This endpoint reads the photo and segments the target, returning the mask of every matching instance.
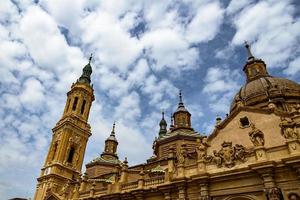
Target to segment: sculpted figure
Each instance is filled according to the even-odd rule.
[[[256,128],[254,123],[252,123],[251,126],[252,130],[248,133],[250,137],[250,139],[254,145],[255,146],[263,146],[264,144],[264,135],[262,131]]]
[[[65,196],[69,193],[70,187],[69,180],[62,188],[59,194],[59,195],[64,196]]]
[[[186,152],[185,145],[183,144],[180,149],[177,157],[179,165],[180,164],[184,164],[185,162],[186,156]]]
[[[244,146],[242,145],[236,144],[234,148],[235,148],[235,158],[237,159],[241,159],[239,160],[244,161],[246,160],[246,156],[245,158],[247,152],[246,151]]]
[[[208,145],[207,141],[207,137],[202,137],[204,138],[199,139],[201,138],[197,139],[197,141],[198,145],[196,149],[197,157],[198,160],[204,160],[207,154],[207,149]]]
[[[287,127],[287,129],[286,127],[284,131],[283,129],[283,136],[287,139],[298,139],[299,137],[297,130],[294,129],[290,127]]]
[[[281,190],[278,188],[274,187],[269,189],[268,188],[267,195],[269,200],[281,200]]]
[[[218,152],[215,150],[213,152],[214,158],[213,156],[213,160],[217,165],[219,167],[223,166],[222,165],[222,159]]]

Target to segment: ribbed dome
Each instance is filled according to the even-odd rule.
[[[267,103],[271,100],[275,98],[300,97],[300,85],[297,83],[287,79],[268,76],[262,77],[251,81],[245,84],[235,96],[233,101],[231,105],[231,112],[235,108],[238,102],[240,102],[247,106],[253,106],[264,102]]]

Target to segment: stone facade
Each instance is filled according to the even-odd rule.
[[[287,79],[275,78],[269,75],[264,61],[257,59],[251,54],[250,48],[247,43],[248,59],[244,69],[248,81],[235,96],[228,116],[223,120],[218,118],[213,132],[207,136],[195,132],[191,123],[191,115],[183,103],[181,91],[177,110],[172,114],[172,122],[168,130],[163,114],[158,135],[153,142],[153,156],[144,163],[129,167],[127,159],[120,161],[117,155],[117,147],[118,143],[115,133],[115,125],[105,143],[103,154],[87,164],[85,173],[81,176],[81,170],[86,143],[90,134],[90,129],[87,121],[89,109],[94,98],[92,89],[89,81],[77,81],[72,87],[69,93],[64,115],[53,130],[53,138],[45,164],[39,177],[35,199],[69,199],[75,200],[92,199],[115,200],[119,199],[156,200],[265,200],[300,199],[300,85]],[[86,103],[86,110],[83,115],[79,110],[70,110],[69,104],[74,106],[75,97],[78,97],[78,105],[82,105],[84,99]],[[73,152],[71,160],[69,155],[73,147]]]

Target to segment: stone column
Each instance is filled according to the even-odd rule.
[[[209,200],[209,196],[208,183],[201,183],[200,186],[200,193],[199,200]]]
[[[178,177],[184,177],[185,175],[185,171],[184,164],[178,164],[178,168],[177,166],[178,172]]]
[[[170,191],[165,191],[163,192],[164,194],[164,199],[167,200],[171,200],[171,195]]]
[[[269,200],[281,200],[281,192],[280,188],[277,187],[274,178],[274,172],[272,168],[267,168],[269,169],[264,169],[261,173],[261,177],[263,181],[264,187],[264,191],[266,195]]]
[[[80,187],[79,191],[82,192],[80,191],[85,191],[86,190],[87,180],[87,173],[84,173],[81,184],[80,183]]]
[[[178,200],[186,200],[186,186],[185,185],[182,185],[178,186]]]
[[[144,196],[143,193],[139,193],[135,194],[135,196],[136,200],[144,200]]]
[[[174,150],[175,151],[173,147],[170,147],[168,151],[168,171],[169,173],[173,173],[175,171],[174,167],[175,169],[175,154]]]
[[[93,182],[92,187],[90,189],[90,197],[94,197],[95,193],[95,188],[96,184],[97,183]]]
[[[118,182],[122,183],[127,182],[128,174],[128,164],[127,157],[125,157],[125,159],[123,163],[124,163],[121,170],[121,174],[120,181]]]
[[[142,169],[139,175],[140,176],[138,180],[138,188],[141,189],[144,187],[144,177],[145,173],[144,173],[143,169]]]

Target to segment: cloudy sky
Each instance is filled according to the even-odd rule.
[[[91,0],[0,0],[0,195],[1,199],[16,197],[33,197],[37,177],[43,164],[51,137],[51,129],[60,118],[66,101],[66,93],[81,74],[82,68],[87,62],[90,53],[94,53],[92,81],[94,85],[96,99],[92,107],[90,122],[93,134],[90,138],[85,158],[86,163],[99,155],[103,150],[103,144],[111,129],[113,121],[117,121],[116,133],[119,141],[119,156],[122,161],[126,155],[131,165],[144,161],[152,155],[151,145],[154,138],[158,133],[158,124],[163,108],[169,117],[177,105],[179,88],[183,91],[185,105],[192,114],[192,125],[200,133],[207,134],[211,132],[216,116],[224,117],[228,112],[231,99],[245,80],[242,69],[246,59],[246,54],[243,44],[245,40],[251,42],[254,55],[265,60],[270,73],[275,76],[285,77],[300,82],[300,10],[297,0],[267,0],[263,1],[247,0],[172,0],[111,0],[107,1]]]

